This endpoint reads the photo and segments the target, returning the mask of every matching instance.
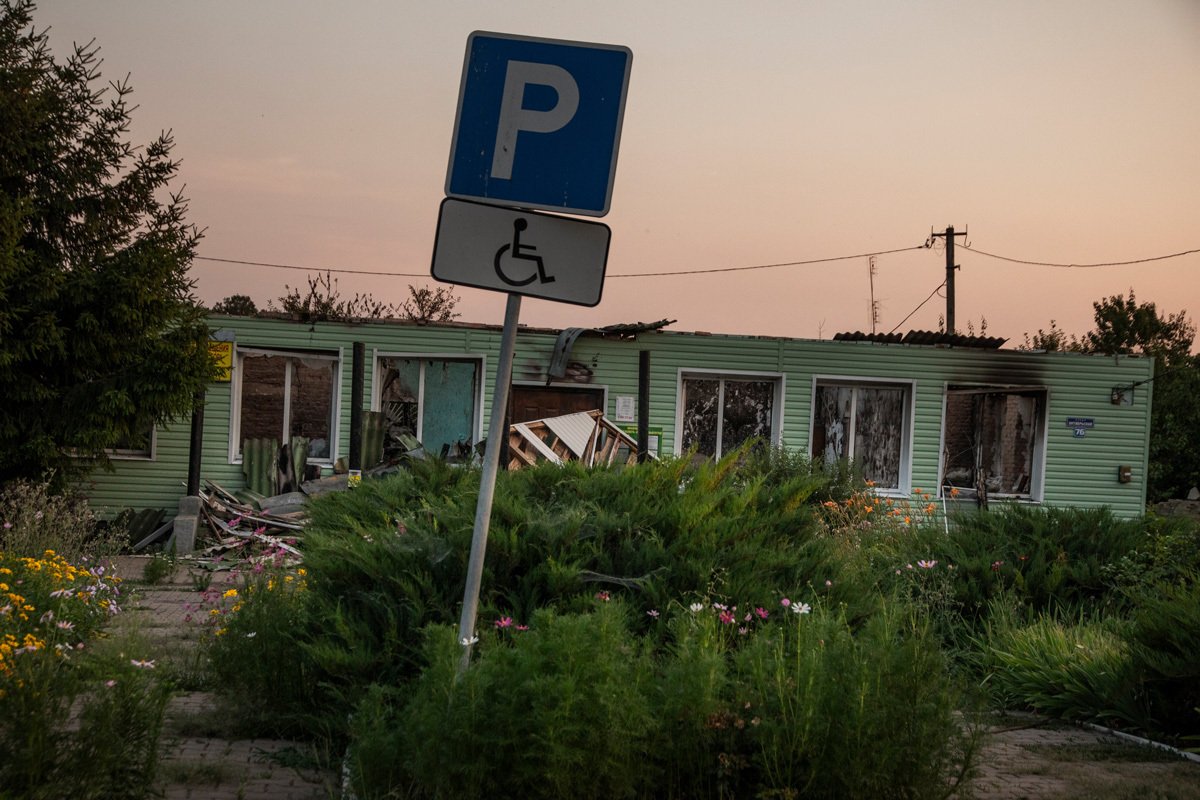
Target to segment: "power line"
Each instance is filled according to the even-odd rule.
[[[1200,249],[1195,249],[1164,255],[1127,261],[1080,264],[1070,263],[1072,264],[1045,262],[1015,259],[979,250],[965,243],[962,247],[980,255],[1012,263],[1035,266],[1041,266],[1059,268],[1092,268],[1133,265],[1175,258],[1196,253],[1200,253]]]
[[[705,274],[733,272],[808,265],[846,260],[850,260],[917,250],[924,250],[928,248],[923,244],[916,246],[844,256],[817,259],[736,267],[725,267],[665,272],[654,272],[615,274],[609,274],[606,278],[662,277],[667,276]]]
[[[927,249],[924,245],[836,257],[735,267],[724,267],[666,272],[652,272],[617,274],[608,274],[607,279],[626,278],[660,277],[733,272],[818,264]],[[304,266],[202,256],[196,255],[195,260],[251,266],[257,266],[280,269],[348,274],[401,277],[430,277],[429,273],[409,273],[374,271],[340,268]]]
[[[946,285],[946,281],[943,281],[921,303],[892,329],[889,333],[893,333],[898,329],[921,308],[931,299],[936,295],[938,291]]]
[[[356,270],[340,268],[303,266],[221,258],[201,256],[197,255],[193,259],[204,261],[292,270],[349,274],[400,277],[431,277],[426,273],[406,273]]]

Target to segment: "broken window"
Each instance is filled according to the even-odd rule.
[[[379,358],[378,374],[380,382],[379,405],[391,429],[410,434],[421,442],[426,452],[436,455],[470,451],[477,427],[480,368],[479,360],[392,356]]]
[[[698,454],[719,458],[752,438],[772,442],[776,437],[776,398],[779,382],[776,378],[708,376],[684,376],[682,382],[681,447],[686,451],[694,448]]]
[[[1037,486],[1036,473],[1044,440],[1045,390],[1015,389],[992,387],[950,387],[947,391],[944,425],[943,486],[957,488],[961,494],[985,500],[989,497],[1033,498]]]
[[[334,355],[290,353],[238,348],[238,415],[234,438],[237,458],[241,457],[242,442],[248,439],[275,439],[282,444],[290,442],[293,436],[308,439],[308,457],[318,461],[331,461],[337,390],[338,360]]]
[[[866,383],[862,384],[819,382],[815,391],[811,454],[829,464],[845,459],[854,463],[867,481],[872,481],[876,489],[901,491],[906,477],[908,414],[911,387],[907,385]]]

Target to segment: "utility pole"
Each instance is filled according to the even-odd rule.
[[[946,292],[946,333],[953,335],[955,331],[955,271],[959,268],[954,262],[954,240],[956,236],[966,236],[966,231],[956,233],[954,227],[950,226],[942,233],[931,233],[931,238],[946,238],[946,278],[945,282]]]
[[[869,257],[869,268],[870,290],[871,300],[870,304],[871,318],[871,332],[873,336],[876,332],[879,318],[879,307],[874,295],[874,278],[876,274],[876,257],[873,255]]]

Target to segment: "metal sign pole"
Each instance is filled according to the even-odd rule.
[[[521,295],[509,293],[494,384],[494,389],[487,440],[483,457],[482,472],[465,586],[459,632],[459,641],[463,648],[459,669],[459,675],[468,668],[473,645],[477,641],[475,627],[487,539],[502,441],[507,434],[504,428],[513,363],[517,326],[521,303]]]

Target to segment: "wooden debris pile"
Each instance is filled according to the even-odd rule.
[[[256,564],[286,566],[298,563],[303,559],[299,547],[306,519],[304,504],[308,495],[302,492],[292,492],[247,502],[210,480],[204,480],[205,486],[199,493],[202,503],[202,516],[208,527],[211,543],[195,553],[197,562],[211,569],[238,568]]]
[[[619,463],[634,464],[637,458],[637,441],[606,418],[599,409],[510,425],[508,434],[509,458],[505,468],[516,469],[535,464],[543,460],[558,464],[568,461],[579,461],[588,466]]]

